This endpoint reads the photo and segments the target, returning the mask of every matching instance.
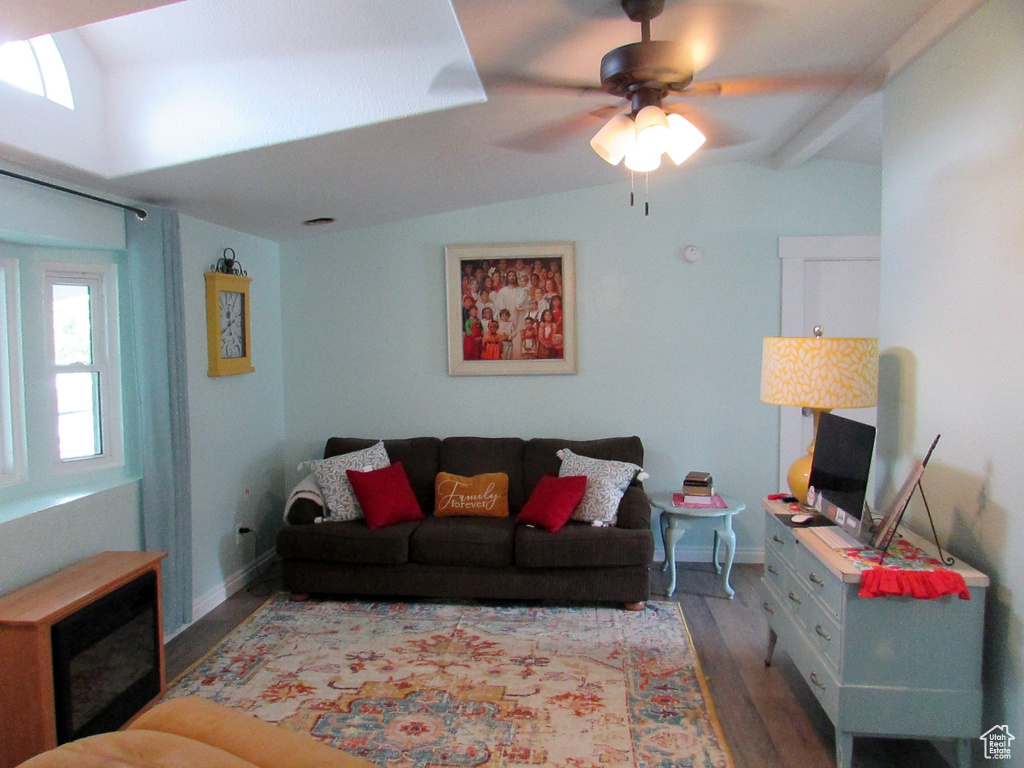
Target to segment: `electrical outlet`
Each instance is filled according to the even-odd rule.
[[[247,534],[252,533],[252,529],[248,527],[244,526],[239,526],[236,531],[236,544],[241,544],[244,536]]]

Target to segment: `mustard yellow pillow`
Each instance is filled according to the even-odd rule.
[[[508,476],[504,473],[490,473],[467,477],[442,472],[437,475],[435,481],[435,516],[475,516],[508,517]]]

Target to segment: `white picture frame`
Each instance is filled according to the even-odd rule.
[[[577,374],[575,244],[571,242],[539,242],[535,243],[458,244],[445,246],[445,263],[449,376],[484,375]],[[483,327],[485,319],[499,328]],[[509,287],[513,271],[517,286]],[[501,285],[493,293],[486,288]],[[472,315],[476,321],[467,325]]]

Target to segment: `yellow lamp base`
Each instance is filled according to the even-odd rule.
[[[808,453],[798,458],[790,467],[787,477],[787,481],[791,494],[798,500],[800,504],[806,506],[809,483],[809,477],[813,458],[812,454]]]

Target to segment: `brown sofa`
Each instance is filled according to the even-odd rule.
[[[384,440],[390,462],[402,462],[425,518],[371,531],[363,520],[314,523],[324,512],[321,506],[305,498],[293,504],[276,542],[286,588],[297,596],[308,594],[503,599],[544,599],[556,601],[621,602],[636,610],[649,598],[649,569],[654,550],[650,506],[641,481],[635,478],[622,497],[614,526],[600,527],[571,520],[556,533],[516,524],[516,517],[540,479],[547,474],[557,475],[562,461],[555,453],[564,447],[581,456],[643,465],[643,444],[636,436],[583,441],[548,439],[457,437]],[[434,481],[439,471],[465,476],[504,471],[509,477],[509,517],[434,517]],[[326,442],[324,459],[369,448],[376,440],[333,437]]]
[[[200,698],[188,697],[165,701],[144,713],[122,731],[101,734],[70,742],[41,754],[21,764],[20,768],[107,768],[111,766],[143,768],[376,768],[375,764],[320,743],[310,736],[293,733],[249,715]]]

